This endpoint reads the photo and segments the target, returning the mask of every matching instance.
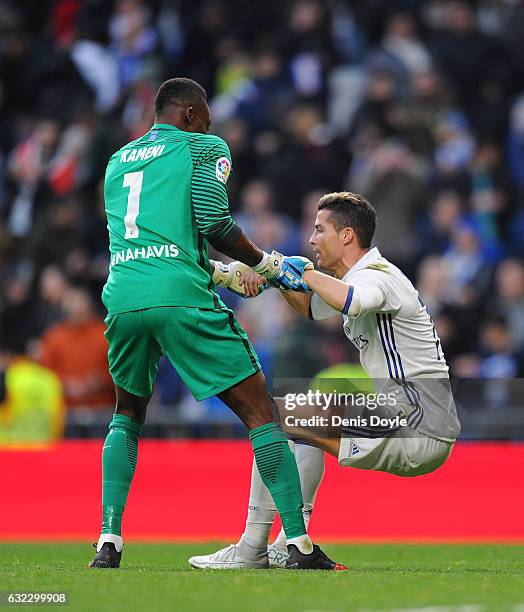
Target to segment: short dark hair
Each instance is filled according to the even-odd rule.
[[[337,232],[346,227],[351,227],[355,232],[360,248],[369,248],[375,231],[376,223],[376,213],[373,207],[364,196],[350,192],[334,192],[324,195],[320,200],[318,206],[318,210],[326,210],[330,211],[330,220],[333,224]]]
[[[172,105],[177,106],[197,106],[203,102],[207,101],[207,94],[205,89],[198,83],[192,79],[179,77],[170,79],[162,83],[157,93],[155,101],[155,115],[161,115],[166,106]]]

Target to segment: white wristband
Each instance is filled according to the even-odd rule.
[[[257,273],[261,274],[266,268],[271,259],[271,255],[263,250],[263,255],[261,261],[255,266],[253,268]]]
[[[281,269],[284,257],[278,252],[273,250],[271,255],[264,251],[262,259],[253,269],[259,274],[270,280],[277,276]]]

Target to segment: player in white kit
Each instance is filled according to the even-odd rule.
[[[312,269],[304,272],[303,278],[313,293],[306,294],[280,292],[295,311],[316,321],[342,314],[344,333],[359,351],[362,368],[372,379],[376,391],[389,399],[381,416],[392,417],[390,426],[371,426],[365,421],[353,419],[336,437],[329,437],[322,429],[293,426],[294,420],[281,400],[279,406],[283,428],[296,440],[297,436],[307,444],[297,444],[295,452],[303,491],[305,520],[309,520],[317,490],[323,475],[323,450],[337,456],[340,466],[382,471],[402,476],[416,476],[432,472],[445,462],[460,431],[460,427],[449,385],[448,369],[433,322],[411,282],[398,268],[381,256],[379,250],[371,247],[376,220],[375,210],[363,196],[347,192],[328,194],[320,199],[314,230],[310,239],[319,267],[333,273],[333,277]],[[239,542],[210,555],[193,557],[188,561],[193,567],[218,569],[255,568],[284,565],[287,554],[284,537],[280,534],[275,543],[267,548],[268,537],[276,510],[254,464],[246,529]],[[249,297],[257,295],[263,280],[248,272],[236,288]],[[350,417],[354,408],[348,405],[343,416]]]

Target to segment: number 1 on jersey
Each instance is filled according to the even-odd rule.
[[[124,222],[126,230],[125,235],[125,239],[137,238],[139,235],[139,230],[136,223],[137,217],[139,213],[140,201],[140,195],[142,187],[143,177],[143,171],[138,172],[126,173],[123,178],[123,187],[129,189],[126,214],[124,218]]]

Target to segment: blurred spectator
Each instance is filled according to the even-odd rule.
[[[416,23],[413,15],[407,12],[399,12],[392,15],[389,19],[381,46],[383,51],[386,55],[393,63],[394,68],[396,63],[407,73],[414,76],[421,73],[426,73],[432,68],[432,61],[430,53],[422,42],[418,37]]]
[[[453,109],[452,94],[445,86],[439,74],[433,68],[429,70],[413,74],[409,84],[410,88],[409,95],[401,101],[396,102],[391,111],[396,129],[413,152],[427,159],[431,156],[436,145],[437,135],[437,128],[442,117]]]
[[[57,147],[60,133],[58,124],[53,121],[39,121],[27,136],[11,153],[8,166],[9,176],[14,181],[14,198],[11,203],[11,208],[8,223],[9,228],[12,234],[17,237],[26,237],[32,228],[35,200],[39,194],[46,186],[45,179],[50,166],[50,162]]]
[[[486,274],[487,266],[487,261],[484,255],[475,224],[472,220],[467,218],[462,220],[454,230],[450,247],[443,256],[443,261],[447,269],[447,282],[445,292],[448,302],[464,305],[474,304],[486,291],[491,275]]]
[[[379,245],[382,255],[411,270],[411,261],[416,252],[417,237],[413,227],[413,220],[424,205],[427,193],[424,178],[424,168],[417,159],[401,142],[389,141],[375,148],[366,159],[359,160],[358,168],[351,168],[348,189],[363,193],[373,203],[379,220],[375,234],[375,243]]]
[[[0,447],[5,446],[52,442],[63,437],[65,414],[61,383],[58,377],[50,370],[35,362],[23,354],[19,348],[4,346],[0,356],[0,375],[3,380],[3,396],[0,400]]]
[[[512,351],[509,332],[504,317],[493,317],[484,322],[481,329],[481,344],[482,358],[480,362],[479,373],[481,378],[488,379],[484,385],[484,400],[491,409],[504,409],[511,405],[510,386],[506,381],[509,379],[513,379],[519,375],[519,364],[517,355]],[[521,402],[521,396],[516,401]]]
[[[458,224],[463,212],[463,203],[459,194],[452,191],[441,191],[436,197],[427,211],[424,211],[423,217],[420,222],[417,237],[419,241],[419,252],[422,254],[442,254],[449,249],[452,233]]]
[[[283,133],[281,138],[267,134],[259,136],[256,143],[260,153],[258,167],[259,175],[269,182],[285,203],[282,207],[292,216],[298,218],[302,199],[307,192],[321,185],[333,190],[340,184],[337,180],[343,168],[343,159],[338,155],[335,147],[330,146],[329,137],[325,130],[324,118],[319,107],[309,105],[297,105],[287,110],[283,119]]]
[[[448,271],[443,258],[438,256],[428,256],[421,261],[418,268],[416,285],[420,296],[428,311],[433,318],[437,317],[447,299],[446,288],[448,281]]]
[[[228,28],[228,15],[220,0],[204,0],[186,8],[185,35],[185,41],[180,64],[183,68],[183,75],[192,77],[205,87],[210,97],[214,96],[215,74],[219,63],[216,54],[216,50]]]
[[[246,330],[254,344],[259,348],[272,347],[281,336],[288,323],[295,319],[295,315],[284,301],[277,290],[271,289],[267,289],[259,298],[255,299],[241,300],[237,309],[236,314],[240,323]]]
[[[38,294],[32,307],[35,320],[39,335],[52,326],[60,322],[64,317],[63,305],[69,285],[62,270],[56,266],[50,265],[43,269],[39,281]]]
[[[131,140],[137,139],[150,129],[152,121],[152,111],[156,94],[156,88],[150,78],[137,78],[129,92],[129,96],[123,110],[122,117],[122,121],[128,132],[128,139]]]
[[[0,344],[16,349],[18,353],[23,354],[30,340],[38,335],[39,331],[34,316],[34,302],[31,296],[29,270],[21,267],[5,280],[0,313]]]
[[[116,57],[107,46],[97,39],[97,33],[90,31],[88,22],[83,19],[78,19],[78,32],[71,48],[71,58],[84,81],[92,88],[95,98],[95,109],[103,113],[111,110],[117,102],[120,91],[119,67]]]
[[[436,127],[436,144],[434,152],[434,163],[435,179],[441,186],[457,190],[465,194],[469,188],[468,167],[473,158],[475,150],[475,143],[468,125],[466,117],[459,111],[448,112],[441,116]]]
[[[381,137],[388,137],[397,133],[394,119],[391,115],[391,109],[401,98],[401,89],[398,77],[389,69],[375,67],[368,73],[364,97],[358,110],[355,115],[351,131],[358,135],[361,130],[374,126],[379,130]]]
[[[447,361],[448,365],[452,365],[457,355],[466,351],[466,347],[463,335],[458,328],[457,319],[452,309],[442,308],[434,317],[435,330],[441,342],[441,346]],[[452,368],[452,373],[454,373]]]
[[[275,211],[274,196],[270,184],[266,181],[254,180],[246,184],[241,194],[241,211],[236,215],[237,221],[256,244],[265,250],[270,250],[274,249],[285,254],[297,252],[300,247],[295,224],[284,214]],[[277,207],[278,211],[284,207]]]
[[[42,364],[55,372],[62,381],[67,408],[83,407],[93,409],[106,407],[114,405],[114,394],[113,385],[108,371],[107,354],[107,344],[104,337],[105,324],[94,315],[90,297],[84,289],[77,287],[71,287],[65,293],[63,304],[66,317],[64,321],[50,328],[42,337],[40,349]]]
[[[514,103],[511,111],[508,138],[508,161],[513,180],[522,194],[524,194],[524,93],[518,97]]]
[[[320,326],[313,325],[309,322],[295,317],[294,322],[289,325],[288,333],[281,335],[275,349],[275,356],[273,376],[273,380],[284,379],[298,379],[307,380],[313,378],[319,370],[326,366],[326,356],[321,349],[325,344],[325,338],[320,337]]]
[[[141,0],[117,0],[114,12],[109,24],[109,29],[112,45],[116,54],[121,85],[124,89],[135,83],[146,67],[147,63],[155,61],[154,53],[157,43],[157,31],[150,22],[151,14],[150,8]]]
[[[225,94],[236,91],[245,84],[252,74],[252,69],[250,57],[239,47],[237,42],[233,39],[225,39],[223,43],[219,46],[218,53],[222,61],[217,69],[216,80],[216,91],[218,95]]]
[[[478,337],[478,321],[481,315],[480,305],[471,297],[476,295],[470,287],[463,288],[459,301],[450,290],[452,275],[454,271],[448,264],[446,258],[434,255],[424,257],[419,265],[417,277],[417,286],[420,298],[434,321],[448,364],[452,364],[455,356],[477,349]]]
[[[34,262],[35,270],[38,275],[47,264],[65,264],[66,269],[72,255],[82,244],[82,234],[80,226],[81,219],[79,203],[75,197],[69,197],[64,199],[55,199],[42,217],[35,225],[23,248],[23,253],[30,261]]]
[[[509,259],[502,262],[498,268],[495,275],[495,298],[491,305],[493,311],[501,313],[505,318],[509,330],[509,334],[512,350],[524,352],[524,264],[521,260],[513,259]]]
[[[278,128],[281,114],[287,109],[293,100],[292,86],[286,75],[282,57],[275,50],[264,48],[255,55],[253,62],[253,73],[251,78],[244,81],[241,88],[234,90],[233,103],[229,110],[228,117],[235,116],[246,121],[254,132],[258,132],[273,128]]]
[[[294,2],[290,10],[288,23],[283,34],[284,42],[284,49],[288,57],[291,80],[295,90],[303,99],[318,96],[322,93],[324,83],[325,69],[329,64],[331,49],[331,43],[328,17],[325,3],[315,0],[299,0]]]
[[[431,36],[430,43],[438,62],[456,90],[460,103],[470,115],[477,126],[486,134],[500,128],[503,121],[504,97],[508,84],[511,64],[502,44],[495,39],[487,36],[478,29],[474,8],[465,0],[453,0],[439,3],[443,6],[442,20]]]
[[[511,339],[504,317],[498,317],[489,319],[484,322],[481,329],[481,349],[483,356],[480,365],[480,373],[483,378],[493,378],[497,379],[508,378],[515,378],[518,374],[518,360],[512,349]]]
[[[486,256],[491,262],[498,261],[504,252],[504,247],[501,237],[501,230],[502,222],[506,215],[508,204],[508,198],[505,192],[507,188],[505,173],[501,165],[501,156],[499,148],[493,143],[487,142],[478,146],[471,168],[471,207],[479,229],[479,233]]]

